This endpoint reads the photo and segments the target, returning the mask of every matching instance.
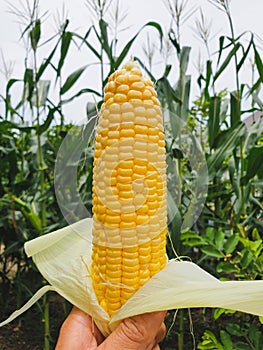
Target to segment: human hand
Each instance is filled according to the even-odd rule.
[[[75,307],[73,307],[72,311],[64,322],[61,328],[59,338],[55,350],[114,350],[118,349],[133,350],[160,350],[158,343],[164,338],[166,331],[163,321],[166,314],[166,311],[155,312],[138,315],[123,320],[117,328],[105,339],[101,333],[93,322],[91,317],[82,311]]]

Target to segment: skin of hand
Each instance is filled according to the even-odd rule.
[[[72,310],[64,322],[61,328],[57,344],[55,350],[114,350],[118,349],[133,350],[160,350],[158,344],[164,337],[166,333],[166,328],[163,321],[167,311],[160,311],[134,316],[123,320],[117,328],[105,339],[96,326],[89,315],[88,315],[74,306]]]

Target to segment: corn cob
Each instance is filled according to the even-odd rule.
[[[166,170],[164,133],[161,109],[153,84],[148,77],[144,77],[137,63],[130,60],[122,69],[118,70],[111,75],[105,87],[105,94],[99,117],[94,151],[93,186],[92,200],[94,225],[93,230],[93,245],[91,275],[95,292],[99,303],[107,313],[111,316],[148,280],[165,266],[166,262]]]

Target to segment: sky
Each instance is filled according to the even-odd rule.
[[[171,19],[163,0],[120,0],[122,12],[127,14],[122,26],[129,28],[119,34],[119,48],[130,38],[148,21],[156,21],[162,25],[164,31],[168,30]],[[59,12],[62,17],[62,7],[66,9],[67,17],[70,21],[69,30],[85,33],[92,23],[93,19],[88,8],[85,4],[85,0],[40,0],[40,14],[48,11],[43,26],[43,32],[46,38],[55,33],[56,27],[54,18],[58,17]],[[0,0],[0,48],[7,63],[12,61],[13,69],[12,78],[23,78],[25,50],[23,41],[19,40],[21,32],[17,23],[18,18],[8,12],[9,7],[6,0]],[[252,31],[263,39],[262,15],[263,11],[263,0],[231,0],[231,11],[234,22],[236,34],[246,31]],[[226,15],[217,9],[207,0],[188,0],[188,10],[194,7],[202,10],[205,16],[211,23],[212,32],[218,35],[209,42],[211,53],[217,49],[219,35],[229,34],[229,28]],[[206,58],[206,52],[200,40],[196,38],[194,29],[195,19],[200,16],[198,9],[182,27],[181,34],[181,40],[183,45],[192,47],[191,56],[191,62],[189,66],[188,73],[193,75],[193,79],[196,80],[199,51],[204,62]],[[66,64],[64,73],[65,77],[73,71],[85,64],[94,62],[94,58],[87,50],[82,52],[74,51]],[[74,120],[77,113],[79,117],[84,117],[85,113],[87,100],[94,98],[85,96],[79,99],[66,108],[65,113],[68,120]],[[99,90],[98,69],[94,66],[88,68],[79,83]],[[145,30],[130,51],[130,55],[142,55],[142,43],[145,39],[148,31],[152,40],[157,41],[156,31],[152,30]],[[230,90],[235,87],[233,74],[229,70],[219,82],[218,89],[226,87]],[[162,73],[160,56],[156,55],[153,66],[153,71],[157,77]],[[47,56],[48,49],[44,47],[39,50],[39,62]],[[248,63],[242,77],[246,81],[250,80],[250,68]],[[25,4],[27,0],[10,0],[10,4],[21,7],[21,3]],[[2,93],[5,85],[5,78],[1,73],[0,78],[0,93]],[[52,71],[45,76],[45,80],[51,78]],[[0,57],[0,70],[3,71],[3,63]],[[193,85],[193,96],[197,87]],[[18,93],[14,87],[14,95]]]

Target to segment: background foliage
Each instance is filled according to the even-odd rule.
[[[85,33],[69,31],[69,21],[65,18],[61,19],[57,32],[47,40],[42,32],[44,14],[40,16],[38,1],[27,1],[28,7],[21,35],[27,48],[26,52],[24,74],[21,78],[14,78],[4,63],[6,74],[5,93],[0,96],[3,108],[0,118],[1,143],[0,148],[0,283],[1,287],[0,300],[3,316],[11,295],[16,295],[16,305],[12,308],[18,307],[44,283],[31,260],[24,255],[23,246],[26,241],[67,225],[58,205],[54,185],[54,168],[59,147],[68,133],[74,134],[74,126],[65,120],[64,107],[84,95],[93,96],[94,102],[87,102],[87,122],[100,106],[103,98],[103,88],[109,75],[129,58],[134,44],[143,33],[147,33],[143,57],[135,57],[153,80],[163,107],[169,111],[165,116],[168,184],[169,194],[169,237],[167,241],[168,257],[187,256],[218,278],[226,280],[237,280],[262,279],[263,271],[263,192],[263,124],[262,120],[263,102],[260,97],[260,91],[263,80],[263,68],[259,40],[254,33],[236,33],[230,12],[229,1],[210,0],[214,5],[225,12],[229,22],[229,35],[216,37],[218,48],[214,54],[210,53],[209,44],[213,37],[210,25],[201,10],[199,15],[195,8],[190,8],[186,0],[163,0],[171,13],[171,25],[166,31],[156,22],[145,23],[137,34],[120,47],[118,40],[118,32],[125,22],[125,15],[121,13],[119,1],[105,1],[87,0],[86,4],[97,20]],[[169,312],[167,323],[171,327],[161,349],[251,349],[260,350],[263,342],[261,321],[257,317],[223,309]],[[183,45],[181,25],[195,14],[198,18],[195,29],[206,48],[208,57],[195,83],[188,73],[188,67],[195,61],[191,56],[191,48]],[[100,88],[96,90],[90,86],[79,88],[79,78],[86,74],[87,66],[78,67],[65,78],[64,67],[71,58],[69,49],[75,45],[80,52],[93,57],[95,65],[100,67]],[[92,139],[80,160],[77,189],[89,213],[91,208],[91,191],[93,144]],[[50,335],[49,312],[49,298],[45,297],[38,309],[44,321],[42,347],[48,349],[54,346],[55,340]],[[217,90],[217,83],[229,67],[235,71],[235,91]],[[192,144],[197,139],[209,172],[206,179],[202,161],[193,169],[189,154],[198,146]],[[154,76],[152,68],[154,55],[161,50],[164,57],[161,76]],[[241,72],[249,62],[251,69],[251,81],[241,81]],[[68,200],[77,213],[78,199],[68,190]],[[75,165],[70,159],[65,164],[65,173],[69,173]],[[199,90],[198,97],[192,98],[191,87],[197,83]],[[47,47],[44,61],[39,59],[39,51],[43,46]],[[110,9],[113,15],[112,21],[106,21],[105,14]],[[52,71],[52,79],[45,79],[46,70]],[[186,142],[190,147],[190,152],[185,151]],[[17,87],[21,97],[17,101]],[[171,77],[177,74],[177,82]],[[207,185],[207,197],[203,208]],[[156,38],[153,43],[151,35]],[[201,215],[197,218],[201,207]]]

